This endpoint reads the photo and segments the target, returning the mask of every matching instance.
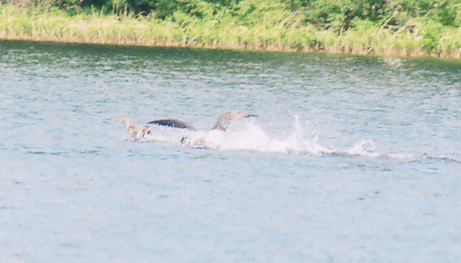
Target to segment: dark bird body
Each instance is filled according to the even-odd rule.
[[[226,131],[232,123],[238,120],[245,118],[253,117],[257,117],[257,115],[245,112],[239,111],[232,112],[227,112],[222,114],[218,116],[217,120],[211,130],[219,130]],[[155,120],[147,123],[150,124],[154,124],[176,128],[179,128],[193,130],[197,130],[193,126],[182,121],[174,119],[162,119],[158,120]]]
[[[196,129],[192,126],[182,121],[174,119],[159,119],[161,120],[156,120],[146,123],[149,124],[154,124],[164,126],[170,126],[168,127],[194,130]]]

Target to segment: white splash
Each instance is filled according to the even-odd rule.
[[[294,128],[292,132],[280,138],[269,134],[253,121],[246,122],[242,122],[232,127],[226,131],[216,130],[189,132],[182,137],[180,141],[182,145],[194,148],[203,148],[227,150],[241,150],[259,152],[307,154],[329,154],[334,153],[334,150],[317,143],[318,136],[311,138],[305,135],[307,122],[303,125],[296,115],[295,120]]]
[[[388,153],[380,152],[372,139],[366,139],[359,141],[348,148],[329,147],[319,143],[319,137],[315,131],[309,127],[308,121],[301,121],[296,115],[292,131],[281,135],[271,135],[262,128],[254,120],[238,122],[225,131],[217,130],[211,130],[195,131],[178,129],[167,127],[155,127],[150,134],[136,140],[142,142],[159,142],[169,144],[178,144],[185,147],[228,150],[235,150],[268,153],[297,154],[344,156],[356,156],[372,158],[379,158],[396,160],[408,162],[415,161],[446,160],[460,162],[457,158],[450,158],[434,157],[424,154],[420,157],[416,157],[411,154],[403,153]]]
[[[353,146],[353,147],[346,151],[346,153],[353,155],[360,155],[373,157],[377,157],[381,155],[381,154],[375,151],[376,147],[372,139],[367,139],[369,140],[364,140],[359,142]]]

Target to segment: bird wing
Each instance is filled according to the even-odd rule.
[[[179,120],[173,119],[158,119],[160,120],[156,120],[146,123],[149,124],[154,124],[158,125],[184,129],[196,130],[193,126],[185,122]]]
[[[234,111],[236,112],[227,112],[220,115],[217,120],[215,124],[212,128],[213,129],[217,129],[225,131],[232,123],[241,119],[246,118],[253,117],[257,117],[257,115],[248,113],[246,112]]]

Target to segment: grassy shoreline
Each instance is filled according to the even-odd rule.
[[[252,26],[242,25],[235,21],[208,20],[204,21],[185,17],[182,22],[137,16],[126,14],[104,14],[100,12],[85,13],[72,15],[60,10],[49,12],[28,9],[24,10],[11,5],[0,5],[0,39],[38,41],[51,41],[55,42],[150,46],[196,47],[218,49],[240,49],[339,53],[368,55],[423,56],[461,58],[461,29],[452,27],[443,28],[437,38],[431,39],[433,48],[426,48],[428,40],[424,33],[431,30],[430,25],[426,29],[424,23],[416,23],[414,27],[396,31],[367,21],[357,21],[355,27],[340,33],[330,29],[324,29],[309,25],[290,24],[282,20],[270,26],[256,24]]]

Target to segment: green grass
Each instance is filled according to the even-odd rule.
[[[161,46],[182,46],[235,49],[255,49],[297,51],[314,51],[361,54],[431,56],[461,57],[461,28],[443,26],[435,22],[423,20],[414,20],[410,26],[398,29],[385,27],[381,24],[358,19],[353,21],[353,27],[339,32],[334,28],[327,28],[307,23],[302,20],[301,14],[272,7],[257,16],[248,16],[243,19],[239,19],[225,12],[214,14],[205,19],[201,19],[182,12],[175,12],[172,19],[160,19],[153,16],[130,15],[127,11],[116,14],[106,14],[102,11],[81,12],[73,15],[57,9],[49,11],[33,9],[22,9],[16,6],[0,4],[0,38],[48,41],[126,45]]]

